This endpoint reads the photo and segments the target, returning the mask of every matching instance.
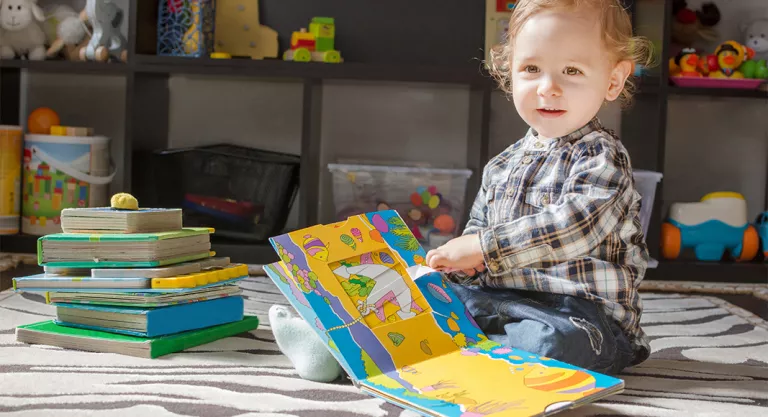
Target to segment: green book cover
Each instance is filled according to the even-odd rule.
[[[83,329],[58,325],[51,320],[25,325],[18,326],[16,331],[17,341],[30,344],[42,344],[61,347],[67,349],[75,349],[98,352],[115,353],[147,358],[156,358],[167,354],[174,353],[258,328],[259,320],[257,316],[245,316],[244,320],[166,336],[151,338],[147,338],[117,334],[101,331]]]

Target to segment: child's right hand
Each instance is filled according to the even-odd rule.
[[[474,269],[484,263],[482,248],[479,237],[473,234],[455,238],[449,241],[445,244],[428,252],[425,260],[429,267],[437,270],[450,271],[465,270]]]

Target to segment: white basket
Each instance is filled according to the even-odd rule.
[[[633,170],[633,176],[635,181],[635,185],[642,198],[642,204],[639,216],[643,229],[644,236],[647,236],[654,203],[657,184],[661,181],[663,174],[658,172],[642,170]]]
[[[466,181],[473,173],[466,169],[446,169],[415,167],[375,165],[329,164],[328,169],[332,173],[333,187],[333,196],[337,220],[341,221],[355,214],[377,211],[387,207],[397,210],[426,250],[434,248],[457,236],[463,228],[462,220],[465,212]],[[415,194],[423,194],[427,193],[421,200],[419,205],[414,204]],[[445,225],[450,225],[445,216],[449,216],[452,221],[452,226],[449,231]],[[430,207],[430,202],[440,201],[436,207]],[[433,220],[444,214],[436,226]],[[421,213],[421,218],[416,220],[416,212]]]

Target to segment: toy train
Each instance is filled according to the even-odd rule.
[[[311,20],[308,33],[305,27],[298,31],[294,31],[291,37],[291,41],[290,50],[285,51],[282,58],[287,61],[304,62],[311,62],[339,63],[343,62],[340,52],[334,49],[335,37],[335,19],[326,17],[315,17]]]

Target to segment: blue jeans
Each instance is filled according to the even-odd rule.
[[[453,291],[466,306],[469,312],[489,339],[504,345],[608,375],[616,375],[633,361],[633,354],[629,340],[614,320],[609,319],[598,305],[585,299],[564,295],[475,286],[467,286],[451,283]]]

